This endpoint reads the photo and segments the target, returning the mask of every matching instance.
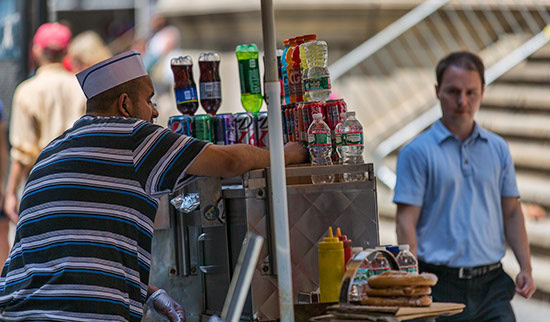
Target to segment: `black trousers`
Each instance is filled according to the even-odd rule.
[[[484,275],[470,279],[459,279],[457,275],[453,274],[444,267],[427,264],[419,261],[419,266],[420,272],[429,272],[437,275],[439,280],[435,287],[432,288],[433,302],[452,302],[465,304],[466,306],[463,312],[459,314],[451,316],[438,318],[437,321],[470,321],[474,322],[489,321],[497,321],[512,322],[516,321],[514,313],[510,303],[515,293],[515,285],[512,279],[500,268],[494,270],[489,272]]]

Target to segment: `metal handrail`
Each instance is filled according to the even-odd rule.
[[[396,39],[406,31],[449,2],[449,0],[428,0],[417,7],[365,42],[329,66],[330,75],[332,80],[336,80],[345,73],[385,46],[392,41]]]

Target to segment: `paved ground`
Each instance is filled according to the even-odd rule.
[[[518,322],[546,322],[550,320],[550,303],[543,302],[539,301],[533,299],[527,300],[518,295],[516,295],[512,301],[512,305],[515,312],[516,316]]]

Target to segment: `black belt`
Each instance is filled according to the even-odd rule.
[[[486,274],[491,271],[501,268],[503,266],[500,262],[492,264],[482,266],[472,267],[461,267],[459,268],[443,266],[431,264],[419,261],[420,265],[428,271],[433,271],[434,273],[441,272],[451,276],[455,276],[459,279],[470,279],[482,276]]]

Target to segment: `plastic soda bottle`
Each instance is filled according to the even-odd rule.
[[[372,276],[381,274],[386,271],[389,271],[391,268],[389,262],[381,252],[377,252],[374,257],[370,263],[369,272],[369,276]],[[384,249],[383,247],[379,248],[377,247],[376,249]]]
[[[301,65],[300,54],[300,46],[304,41],[303,37],[297,37],[295,41],[297,45],[293,48],[292,55],[292,72],[288,75],[292,80],[292,85],[293,85],[290,89],[291,102],[303,102],[304,86],[303,86]]]
[[[308,130],[308,147],[312,166],[313,165],[332,165],[331,155],[332,151],[331,132],[327,124],[323,121],[321,113],[313,114],[313,121]],[[330,183],[334,182],[334,175],[312,175],[311,178],[313,184],[324,183]]]
[[[323,241],[318,243],[318,260],[319,270],[320,292],[320,302],[338,302],[342,278],[344,274],[344,251],[343,244],[337,237],[333,236],[332,227],[329,227],[328,237],[324,237]]]
[[[407,272],[411,274],[418,274],[418,263],[414,255],[409,251],[409,245],[399,245],[399,253],[396,258],[396,259],[401,271]]]
[[[206,53],[201,53],[199,58],[200,76],[199,80],[200,96],[200,102],[204,110],[210,115],[214,116],[218,110],[221,104],[221,82],[219,72],[220,57],[217,53],[211,52]]]
[[[261,83],[258,60],[258,50],[256,44],[251,44],[249,45],[240,45],[236,47],[236,53],[239,69],[241,92],[241,102],[245,110],[252,113],[257,114],[262,105],[263,99],[261,92]]]
[[[363,151],[364,147],[363,140],[363,128],[359,121],[355,118],[355,112],[346,112],[346,119],[342,126],[342,144],[340,148],[341,152],[342,163],[346,165],[349,164],[360,164],[364,163],[363,156]],[[344,181],[348,182],[353,181],[362,181],[366,179],[365,173],[344,173]]]
[[[314,34],[303,35],[304,41],[304,43],[300,45],[300,60],[302,75],[302,83],[304,87],[308,76],[308,74],[309,68],[307,63],[306,52],[307,48],[306,48],[309,44],[317,39],[317,36]],[[305,91],[305,88],[303,88],[303,100],[306,101],[312,101],[312,100],[308,92]]]
[[[287,68],[288,64],[286,60],[286,56],[288,51],[290,47],[290,40],[285,38],[284,43],[284,48],[281,57],[281,63],[280,68],[281,78],[283,83],[284,95],[284,100],[281,100],[281,104],[290,104],[290,97],[289,86]]]
[[[328,51],[328,47],[326,42],[321,40],[315,40],[306,46],[306,55],[308,67],[309,68],[308,73],[307,80],[304,86],[305,90],[313,101],[325,101],[331,96],[331,84],[329,72],[327,67]]]
[[[188,115],[194,115],[198,107],[198,97],[195,83],[193,77],[192,68],[193,64],[191,56],[180,57],[171,59],[171,67],[174,77],[175,84],[174,87],[176,102],[178,110],[183,114]]]

